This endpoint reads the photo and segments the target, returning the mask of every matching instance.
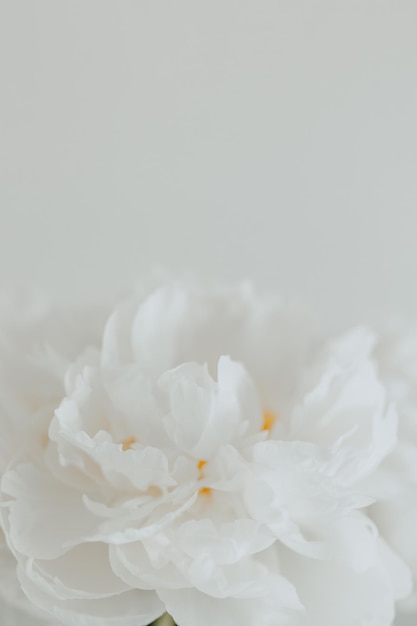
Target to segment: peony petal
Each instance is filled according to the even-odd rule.
[[[269,594],[264,597],[254,599],[232,598],[217,599],[193,589],[175,590],[159,590],[158,595],[165,604],[168,612],[173,616],[175,622],[183,626],[211,626],[215,624],[221,626],[269,626],[273,624],[280,624],[280,626],[293,626],[296,615],[293,610],[288,610],[283,607],[281,594]]]
[[[101,543],[82,543],[56,559],[46,561],[38,560],[32,566],[54,589],[54,593],[64,599],[91,599],[102,598],[128,591],[129,587],[116,576],[110,565],[109,552],[109,547]]]
[[[28,565],[25,569],[19,568],[18,573],[20,582],[23,590],[30,600],[61,622],[66,626],[145,626],[161,615],[165,610],[163,605],[154,592],[133,590],[103,599],[87,600],[61,600],[55,595],[50,595],[48,587],[43,579]]]
[[[23,464],[9,471],[3,476],[2,487],[3,492],[14,499],[7,502],[10,531],[10,540],[16,550],[31,557],[49,559],[62,555],[72,546],[77,544],[83,535],[91,534],[96,528],[98,520],[85,507],[80,493],[63,485],[52,476],[29,464]]]

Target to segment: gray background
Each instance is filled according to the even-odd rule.
[[[0,144],[0,279],[2,287],[30,284],[46,289],[61,299],[94,298],[122,287],[155,264],[230,278],[246,277],[312,303],[324,321],[337,326],[394,312],[416,315],[417,211],[417,2],[413,0],[240,0],[180,1],[30,0],[0,0],[1,139]]]
[[[326,321],[346,323],[393,310],[417,315],[416,274],[417,252],[417,2],[413,0],[313,0],[108,1],[102,0],[0,0],[1,128],[0,155],[0,279],[6,287],[30,282],[63,297],[100,295],[130,281],[156,263],[232,278],[247,277],[312,302]]]

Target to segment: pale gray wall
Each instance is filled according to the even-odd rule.
[[[62,295],[100,294],[132,279],[141,271],[156,263],[230,277],[247,277],[313,301],[325,319],[347,322],[392,309],[417,314],[416,272],[417,256],[417,1],[387,0],[209,0],[133,0],[1,0],[0,7],[1,120],[0,255],[1,280],[5,286],[29,281]]]

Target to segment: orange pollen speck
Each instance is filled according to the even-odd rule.
[[[132,445],[137,441],[135,437],[131,437],[122,441],[122,450],[125,451],[131,449]]]
[[[267,410],[265,410],[263,414],[263,425],[262,430],[266,430],[270,431],[274,425],[277,420],[277,419],[276,415],[271,412]]]
[[[205,460],[201,460],[199,461],[197,466],[200,471],[202,470],[207,463],[207,461]]]
[[[209,487],[204,487],[200,489],[198,493],[200,494],[198,495],[210,495],[212,491],[213,490]]]

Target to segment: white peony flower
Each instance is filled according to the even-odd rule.
[[[377,523],[383,536],[412,569],[415,590],[417,587],[417,542],[416,538],[417,518],[417,328],[397,321],[386,327],[381,334],[375,353],[381,377],[385,384],[390,398],[397,406],[399,417],[398,443],[394,451],[382,465],[375,477],[375,492],[378,498],[371,510],[372,517]],[[411,597],[401,604],[401,608],[417,613],[417,593],[414,591]]]
[[[256,295],[246,286],[231,290],[172,281],[127,302],[108,319],[101,348],[88,348],[65,372],[65,394],[49,424],[49,439],[35,449],[27,439],[3,476],[2,526],[18,564],[18,578],[27,597],[37,606],[68,626],[145,626],[167,610],[180,626],[234,625],[349,626],[353,624],[388,626],[393,621],[395,600],[410,593],[409,570],[378,535],[376,526],[363,512],[372,501],[367,485],[396,442],[396,412],[388,405],[371,356],[375,339],[369,331],[359,329],[321,348],[312,340],[299,318],[277,300]]]

